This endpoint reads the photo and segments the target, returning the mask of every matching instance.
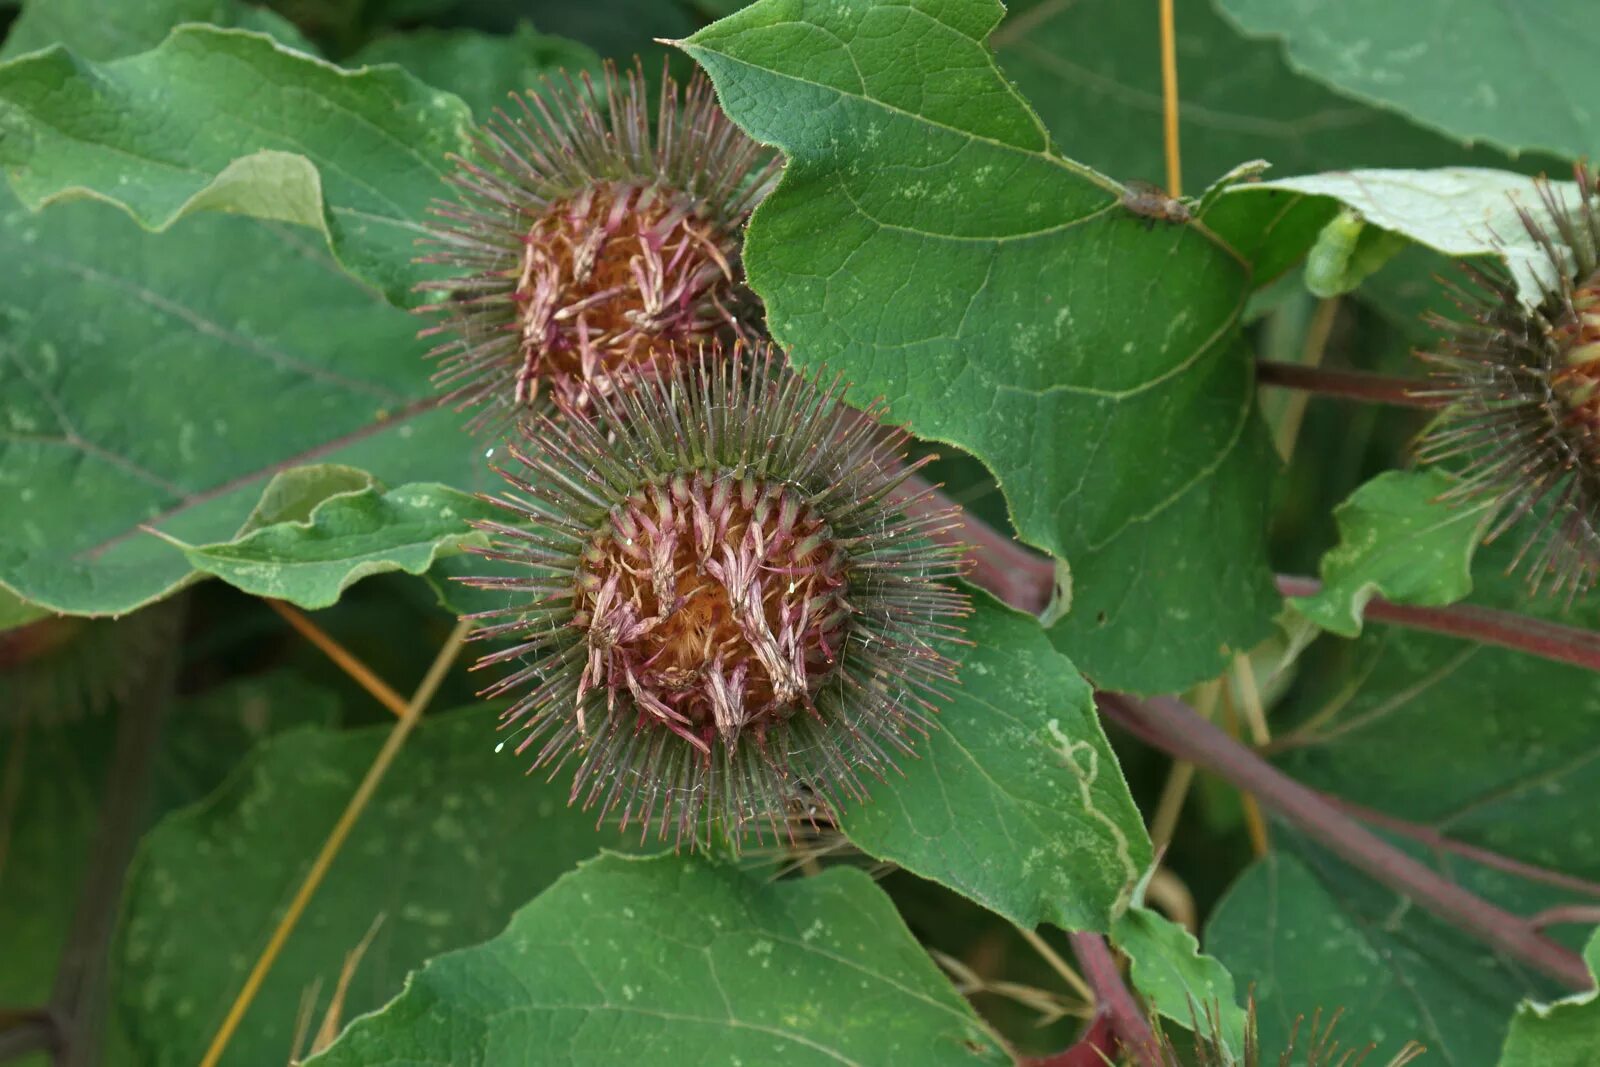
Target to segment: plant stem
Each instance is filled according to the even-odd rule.
[[[1253,794],[1242,791],[1240,798],[1243,819],[1253,854],[1258,857],[1266,855],[1270,850],[1270,840],[1265,819],[1260,811],[1260,804]],[[1238,744],[1240,732],[1231,689],[1225,685],[1222,696],[1223,723],[1226,735]]]
[[[1103,1010],[1096,1013],[1085,1030],[1072,1046],[1060,1052],[1041,1057],[1028,1058],[1022,1061],[1023,1067],[1104,1067],[1115,1062],[1113,1058],[1116,1051],[1116,1037],[1110,1015]]]
[[[1093,932],[1078,932],[1070,935],[1071,943],[1085,978],[1094,990],[1101,1011],[1107,1015],[1118,1042],[1139,1067],[1161,1067],[1160,1047],[1140,1006],[1125,984],[1103,936]]]
[[[0,1063],[35,1052],[57,1052],[60,1047],[60,1028],[49,1010],[39,1009],[31,1011],[20,1011],[8,1010],[0,1013]]]
[[[1464,929],[1486,943],[1577,990],[1587,990],[1594,983],[1581,957],[1537,932],[1530,921],[1499,908],[1455,884],[1374,835],[1319,794],[1288,777],[1176,699],[1161,696],[1141,701],[1120,694],[1100,693],[1097,702],[1106,716],[1174,757],[1190,760],[1256,797],[1270,809],[1347,862],[1436,915]]]
[[[319,627],[299,609],[284,601],[267,598],[264,602],[285,620],[299,633],[321,651],[351,679],[398,717],[405,715],[407,701],[355,656]]]
[[[1600,884],[1558,871],[1517,860],[1496,852],[1449,838],[1434,827],[1416,823],[1359,805],[1342,798],[1323,794],[1328,803],[1361,821],[1423,844],[1437,852],[1459,855],[1479,865],[1502,871],[1524,880],[1553,886],[1595,898],[1600,898]]]
[[[53,983],[50,1016],[56,1027],[55,1067],[86,1067],[99,1062],[107,996],[106,970],[126,873],[144,825],[150,778],[177,676],[183,613],[181,605],[148,613],[123,625],[169,627],[148,671],[117,709],[114,747],[91,857]]]
[[[1372,598],[1362,613],[1367,620],[1395,624],[1415,629],[1469,639],[1600,672],[1600,632],[1549,622],[1517,613],[1465,604],[1459,604],[1441,608],[1428,608],[1394,604],[1380,598]],[[1277,589],[1285,596],[1307,596],[1318,592],[1322,583],[1307,577],[1280,575],[1276,577]]]
[[[969,579],[1014,608],[1034,615],[1043,611],[1052,595],[1055,571],[1051,559],[1029,549],[965,512],[919,475],[911,475],[895,494],[901,499],[919,498],[905,510],[912,519],[953,508],[960,512],[962,525],[934,536],[942,543],[969,547]]]
[[[1431,394],[1435,387],[1425,379],[1408,379],[1360,371],[1338,370],[1258,359],[1256,366],[1257,384],[1296,389],[1321,395],[1367,402],[1419,408],[1435,408],[1443,406],[1443,400]]]
[[[1093,1004],[1096,998],[1093,990],[1079,974],[1070,967],[1047,941],[1037,931],[1018,925],[1017,931],[1041,957],[1066,983],[1079,998],[1089,1004]]]
[[[1195,768],[1193,764],[1183,760],[1174,760],[1158,801],[1155,813],[1149,822],[1149,830],[1153,846],[1158,854],[1165,851],[1172,841],[1193,781]],[[1195,693],[1196,710],[1208,719],[1212,718],[1218,706],[1225,683],[1221,677],[1201,685]]]
[[[472,624],[464,620],[458,624],[440,650],[398,722],[393,726],[369,769],[337,821],[230,1008],[201,1061],[201,1067],[215,1067],[272,966],[343,845],[438,688],[470,630]]]
[[[1513,612],[1464,604],[1431,608],[1395,604],[1375,596],[1364,608],[1365,619],[1468,639],[1600,672],[1600,632],[1542,620]],[[971,580],[1014,608],[1036,615],[1045,608],[1053,593],[1055,573],[1052,560],[1004,536],[973,516],[962,514],[963,525],[940,536],[947,543],[963,544],[971,548]],[[1318,580],[1304,576],[1278,575],[1275,580],[1278,591],[1286,597],[1314,595],[1322,586]],[[916,505],[918,509],[932,510],[951,505],[937,492]],[[928,488],[928,483],[916,477],[907,480],[908,491]]]
[[[1543,910],[1531,917],[1530,924],[1536,929],[1543,930],[1546,926],[1568,924],[1588,926],[1600,924],[1600,905],[1573,905],[1556,906]]]
[[[1174,0],[1160,0],[1159,13],[1161,65],[1163,96],[1163,133],[1168,195],[1175,199],[1182,196],[1180,141],[1178,77],[1175,40]]]
[[[1299,362],[1300,367],[1314,369],[1321,365],[1341,304],[1339,296],[1320,300],[1308,324]],[[1274,437],[1276,449],[1286,465],[1292,460],[1294,449],[1304,417],[1310,394],[1297,390],[1289,395],[1282,410]]]

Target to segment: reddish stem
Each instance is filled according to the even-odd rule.
[[[1361,821],[1425,844],[1435,851],[1456,854],[1483,866],[1503,871],[1525,880],[1546,884],[1600,899],[1600,884],[1555,870],[1523,862],[1496,852],[1449,838],[1433,827],[1412,822],[1329,795],[1323,794],[1328,803]]]
[[[1600,672],[1600,632],[1547,621],[1512,612],[1466,604],[1435,608],[1400,605],[1375,597],[1365,606],[1364,615],[1368,620],[1469,639]],[[972,548],[970,579],[1013,607],[1035,615],[1044,609],[1053,594],[1054,566],[1050,559],[1012,540],[972,516],[963,514],[963,525],[940,536],[948,543],[964,544]],[[1315,595],[1322,585],[1314,578],[1278,574],[1275,584],[1284,597]],[[949,506],[938,493],[924,498],[911,510],[921,512]],[[914,476],[904,487],[907,495],[927,488],[927,483]]]
[[[1465,638],[1600,672],[1600,633],[1511,612],[1465,604],[1439,608],[1427,608],[1396,604],[1374,597],[1365,607],[1363,614],[1367,620],[1396,624],[1410,628]],[[1318,592],[1322,583],[1307,577],[1279,575],[1276,579],[1277,589],[1285,596],[1307,596]]]
[[[1118,1043],[1140,1067],[1161,1067],[1161,1050],[1142,1009],[1124,982],[1119,969],[1102,935],[1090,931],[1070,934],[1071,943],[1085,979],[1096,994],[1099,1011],[1107,1016]]]
[[[1075,1043],[1063,1051],[1046,1056],[1027,1058],[1022,1061],[1023,1067],[1104,1067],[1113,1062],[1117,1046],[1112,1020],[1108,1012],[1102,1010],[1096,1012],[1089,1025]]]
[[[1541,930],[1549,926],[1567,924],[1589,926],[1600,924],[1600,906],[1571,904],[1551,907],[1535,914],[1529,921],[1534,928]]]
[[[1120,694],[1100,693],[1097,699],[1103,714],[1170,755],[1203,766],[1261,802],[1285,820],[1358,869],[1490,945],[1577,990],[1587,990],[1595,985],[1584,962],[1578,955],[1537,932],[1530,922],[1474,895],[1377,837],[1314,791],[1289,778],[1181,702],[1164,696],[1141,701]]]
[[[1256,364],[1256,379],[1258,384],[1296,389],[1325,396],[1368,402],[1420,408],[1435,408],[1444,406],[1445,400],[1431,393],[1437,388],[1426,380],[1400,378],[1367,372],[1329,369],[1292,363],[1258,360]]]
[[[1032,551],[954,505],[940,491],[926,492],[933,486],[918,475],[912,475],[901,487],[897,495],[902,499],[922,495],[905,511],[913,519],[955,507],[961,514],[962,526],[934,536],[942,543],[970,547],[968,576],[975,584],[989,591],[1011,607],[1036,615],[1044,610],[1052,594],[1054,579],[1054,565],[1048,557]]]

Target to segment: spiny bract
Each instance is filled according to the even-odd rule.
[[[519,566],[515,576],[468,580],[515,597],[479,635],[516,641],[478,665],[523,664],[485,692],[491,696],[521,693],[504,718],[524,732],[517,751],[535,750],[535,767],[578,761],[571,799],[681,841],[782,829],[812,808],[863,795],[863,774],[882,777],[896,750],[909,751],[908,731],[924,729],[953,668],[938,646],[960,634],[952,619],[966,613],[966,597],[947,583],[960,569],[960,551],[929,540],[954,525],[953,515],[902,489],[916,465],[899,460],[906,434],[876,425],[877,407],[860,413],[842,405],[843,387],[788,374],[775,350],[760,345],[751,353],[707,349],[627,391],[593,396],[588,413],[538,414],[510,450],[521,471],[502,472],[518,491],[501,500],[514,521],[482,524],[498,541],[482,554]]]
[[[442,314],[443,322],[428,331],[450,337],[431,353],[442,361],[436,378],[461,408],[480,406],[472,425],[482,428],[503,413],[524,413],[550,395],[575,408],[653,369],[657,360],[724,333],[741,334],[741,310],[754,302],[743,287],[739,264],[740,231],[751,210],[776,180],[778,163],[722,114],[708,81],[697,73],[683,93],[665,72],[653,135],[644,78],[636,67],[623,77],[608,63],[599,89],[586,74],[516,96],[517,115],[502,112],[476,132],[453,177],[458,203],[436,202],[427,261],[449,266],[456,276],[426,287],[450,292],[450,299],[422,310]]]
[[[1548,225],[1519,205],[1521,223],[1548,260],[1550,278],[1536,304],[1524,302],[1506,270],[1468,268],[1468,284],[1452,287],[1452,296],[1469,317],[1465,323],[1436,317],[1432,322],[1446,333],[1446,344],[1421,356],[1435,366],[1433,394],[1448,405],[1419,446],[1419,458],[1430,463],[1464,458],[1462,482],[1446,496],[1487,500],[1500,510],[1490,539],[1526,519],[1531,529],[1512,566],[1525,566],[1535,590],[1548,579],[1552,591],[1572,593],[1592,586],[1600,570],[1600,215],[1590,171],[1578,167],[1577,204],[1568,204],[1557,189],[1543,180],[1538,186]]]

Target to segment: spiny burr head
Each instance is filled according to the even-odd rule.
[[[426,286],[449,297],[422,310],[441,318],[427,333],[442,335],[436,379],[459,407],[475,409],[473,427],[499,426],[530,411],[585,407],[594,398],[661,370],[657,363],[701,343],[758,329],[759,306],[744,287],[739,257],[744,221],[776,180],[777,162],[722,115],[708,81],[698,73],[683,91],[665,73],[653,129],[644,78],[636,66],[624,76],[607,63],[598,87],[590,78],[547,80],[542,89],[514,97],[514,104],[477,131],[451,178],[458,200],[434,204],[427,262],[448,266],[453,276]]]
[[[1489,539],[1519,525],[1528,532],[1512,566],[1524,569],[1532,586],[1572,595],[1593,585],[1600,572],[1600,213],[1591,172],[1579,165],[1575,203],[1548,182],[1540,180],[1541,217],[1519,206],[1521,224],[1545,257],[1547,269],[1538,299],[1528,300],[1503,268],[1468,268],[1465,283],[1451,287],[1465,318],[1432,320],[1445,334],[1444,344],[1420,355],[1432,365],[1436,396],[1447,404],[1418,447],[1422,461],[1458,466],[1462,479],[1446,496],[1486,503],[1498,511]]]
[[[942,647],[957,637],[967,598],[949,583],[960,569],[960,553],[931,539],[955,524],[949,511],[925,508],[903,485],[917,465],[900,462],[905,433],[876,425],[878,411],[845,408],[841,384],[791,375],[773,349],[759,345],[751,352],[710,349],[674,362],[672,371],[625,392],[595,396],[586,412],[531,419],[506,475],[514,491],[499,499],[511,521],[484,524],[497,540],[483,555],[510,563],[513,574],[470,581],[512,595],[506,608],[484,613],[481,634],[514,642],[479,663],[520,665],[485,692],[517,697],[504,718],[539,767],[577,761],[572,800],[679,840],[719,836],[735,842],[748,830],[782,832],[797,809],[820,810],[863,793],[864,776],[882,776],[929,719],[954,670]]]

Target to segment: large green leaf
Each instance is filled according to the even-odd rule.
[[[1390,471],[1367,482],[1335,510],[1342,542],[1323,556],[1321,571],[1323,586],[1315,595],[1293,599],[1294,607],[1324,629],[1352,638],[1361,632],[1363,607],[1376,594],[1395,602],[1438,607],[1464,598],[1472,591],[1471,560],[1490,514],[1485,508],[1439,499],[1456,481],[1440,471]]]
[[[1600,148],[1594,101],[1600,94],[1600,76],[1593,62],[1592,6],[1584,0],[1418,0],[1399,6],[1379,0],[1299,0],[1291,5],[1272,0],[1219,0],[1221,7],[1248,33],[1282,38],[1291,65],[1349,95],[1396,110],[1465,142],[1487,141],[1512,153],[1538,149],[1575,159],[1592,155]]]
[[[1469,937],[1307,847],[1297,846],[1269,854],[1246,871],[1218,905],[1207,926],[1207,947],[1242,981],[1253,985],[1262,1048],[1273,1063],[1298,1023],[1302,1042],[1317,1012],[1325,1025],[1332,1012],[1343,1010],[1335,1034],[1346,1049],[1375,1044],[1374,1061],[1381,1063],[1411,1039],[1428,1047],[1427,1061],[1450,1067],[1491,1067],[1514,1003],[1547,988]]]
[[[1211,0],[1192,0],[1176,6],[1182,158],[1186,191],[1196,192],[1246,159],[1268,159],[1275,174],[1299,174],[1367,166],[1424,167],[1464,164],[1497,167],[1514,165],[1506,156],[1490,148],[1468,148],[1380,108],[1363,106],[1288,68],[1276,43],[1244,39],[1214,10]],[[1164,179],[1158,4],[1120,0],[1019,0],[992,39],[1003,67],[1032,102],[1060,145],[1073,157],[1119,178]],[[1546,160],[1528,159],[1520,164],[1535,174]]]
[[[191,22],[266,32],[289,47],[309,52],[314,50],[293,25],[270,10],[241,0],[143,0],[139,3],[127,3],[122,0],[28,0],[0,46],[0,60],[60,44],[87,60],[102,61],[145,51],[157,46],[176,24]]]
[[[537,88],[544,77],[597,69],[600,61],[588,47],[560,38],[540,35],[524,22],[508,35],[492,35],[464,29],[447,30],[427,29],[391,35],[376,40],[345,61],[345,66],[396,62],[428,84],[451,91],[465,100],[480,121],[488,119],[496,108],[506,106],[508,94]]]
[[[599,1063],[704,1064],[1007,1064],[1011,1059],[911,937],[886,897],[862,872],[842,867],[811,879],[763,884],[737,871],[678,856],[636,860],[607,854],[562,879],[515,916],[503,934],[481,945],[434,960],[409,980],[405,993],[381,1012],[356,1022],[327,1053],[311,1062],[323,1067],[380,1063],[434,1063],[465,1067],[542,1067]]]
[[[1589,1067],[1600,1049],[1600,992],[1593,990],[1553,1003],[1525,1003],[1519,1006],[1512,1021],[1500,1063],[1500,1067]],[[1589,940],[1585,955],[1592,974],[1600,978],[1600,929]]]
[[[227,543],[182,547],[191,565],[253,595],[283,599],[313,610],[334,604],[349,585],[365,576],[399,570],[416,576],[426,573],[442,555],[456,552],[469,543],[487,543],[466,524],[472,519],[500,519],[504,512],[473,496],[441,485],[424,483],[382,492],[373,487],[329,496],[317,503],[306,519],[265,525]]]
[[[1153,223],[1122,207],[1118,185],[1053,153],[1045,127],[996,68],[984,39],[1003,14],[997,0],[833,4],[816,0],[764,0],[680,43],[709,71],[733,120],[789,156],[784,178],[751,222],[745,254],[751,282],[766,301],[770,328],[803,368],[827,363],[858,380],[862,397],[881,392],[920,435],[961,445],[996,472],[1021,537],[1066,559],[1071,568],[1071,607],[1056,639],[1098,683],[1146,691],[1172,688],[1217,672],[1228,653],[1266,635],[1272,602],[1262,546],[1266,487],[1273,465],[1258,421],[1236,324],[1247,284],[1245,267],[1197,228]]]
[[[961,654],[960,684],[936,717],[936,729],[917,744],[917,758],[903,763],[903,774],[872,785],[869,803],[847,807],[840,816],[843,830],[862,849],[950,887],[1016,923],[1030,928],[1047,921],[1069,929],[1106,930],[1128,903],[1152,856],[1151,844],[1095,712],[1091,688],[1053,647],[1034,620],[1012,612],[980,594],[966,636],[973,644]]]
[[[401,305],[420,302],[414,286],[428,276],[414,262],[424,207],[440,193],[446,153],[458,149],[472,116],[458,97],[432,89],[397,67],[348,72],[281,46],[263,34],[188,24],[177,28],[155,50],[102,63],[89,62],[58,46],[0,64],[0,161],[22,201],[33,209],[64,198],[91,197],[116,203],[147,227],[160,230],[193,211],[228,211],[321,229],[340,262]]]
[[[514,908],[616,835],[595,830],[593,816],[567,807],[565,786],[526,776],[525,762],[509,751],[496,755],[496,711],[481,707],[427,721],[407,743],[272,970],[223,1062],[251,1065],[288,1060],[302,992],[321,979],[317,1018],[325,1010],[345,957],[381,915],[384,919],[347,992],[345,1018],[377,1006],[399,991],[403,975],[430,957],[497,933]],[[390,726],[347,732],[300,730],[259,748],[243,769],[204,803],[164,820],[147,838],[130,878],[117,970],[124,1020],[150,1064],[196,1063],[318,849],[376,754]]]
[[[389,484],[436,480],[467,490],[486,481],[478,446],[460,432],[456,413],[435,408],[413,320],[343,276],[324,250],[291,227],[212,217],[188,220],[161,237],[150,236],[105,204],[66,204],[34,217],[11,203],[0,214],[0,241],[22,253],[0,257],[0,515],[0,584],[32,603],[68,613],[115,615],[164,595],[194,573],[182,551],[140,530],[147,524],[193,545],[230,541],[247,521],[270,478],[299,464],[332,459],[370,469]],[[292,480],[305,506],[350,487],[349,478],[320,469]]]

